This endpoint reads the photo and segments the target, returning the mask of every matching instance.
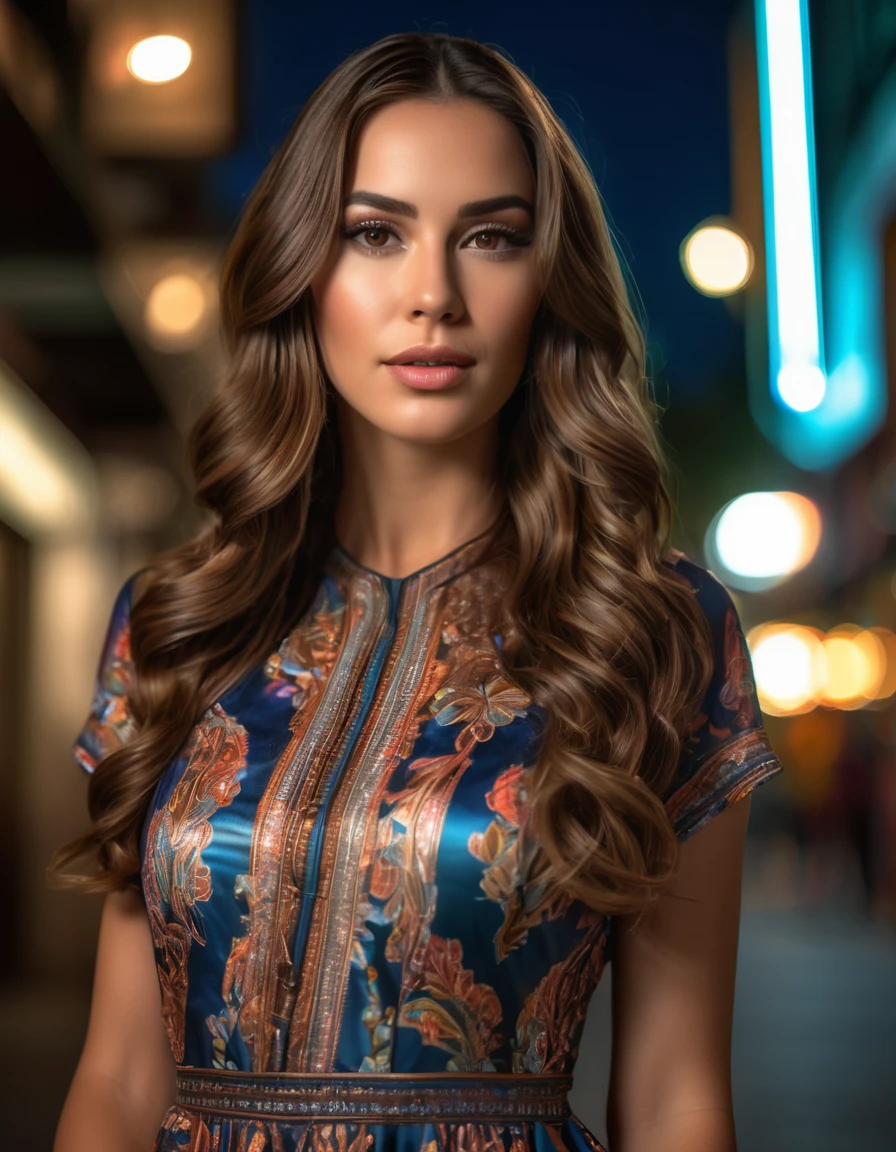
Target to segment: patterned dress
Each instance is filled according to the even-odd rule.
[[[384,577],[334,547],[310,609],[274,652],[208,709],[159,780],[142,832],[142,888],[152,932],[166,1030],[178,1069],[178,1092],[153,1145],[155,1152],[186,1148],[222,1152],[355,1152],[375,1145],[378,1152],[552,1152],[600,1152],[601,1144],[570,1111],[566,1099],[587,1007],[610,954],[611,919],[569,899],[550,901],[526,876],[534,841],[527,831],[526,774],[538,755],[545,717],[502,665],[501,638],[490,626],[502,589],[482,534],[405,579]],[[715,636],[716,669],[665,804],[680,841],[782,768],[762,726],[747,648],[731,597],[713,573],[678,551],[669,562],[697,597]],[[129,611],[133,577],[115,602],[91,711],[73,752],[85,772],[129,738]]]

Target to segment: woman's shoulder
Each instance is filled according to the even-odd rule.
[[[713,670],[701,702],[684,737],[677,775],[663,798],[679,839],[685,840],[713,816],[783,769],[765,730],[752,662],[739,612],[727,587],[712,570],[685,552],[670,550],[668,560],[675,577],[692,590],[709,625],[712,645]]]

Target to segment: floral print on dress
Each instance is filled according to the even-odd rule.
[[[510,723],[517,716],[523,716],[530,702],[528,695],[497,673],[490,677],[487,682],[463,688],[448,685],[441,688],[435,693],[430,709],[439,724],[445,726],[459,724],[465,725],[457,737],[458,744],[470,741],[484,741],[489,739],[497,727]]]
[[[728,606],[725,614],[724,657],[725,679],[719,694],[719,700],[725,710],[734,713],[732,728],[741,730],[755,723],[756,712],[755,697],[755,687],[745,639],[739,625],[738,618],[733,606]],[[727,736],[731,731],[715,732],[719,736]]]
[[[436,1010],[431,1008],[423,1015],[404,1007],[425,982],[433,959],[430,927],[437,902],[435,867],[445,819],[453,795],[479,746],[486,746],[498,730],[527,714],[531,698],[502,671],[493,637],[483,627],[484,621],[470,613],[462,623],[457,619],[442,627],[439,685],[424,706],[423,715],[432,717],[437,728],[456,729],[452,751],[438,756],[410,756],[399,787],[387,790],[383,801],[390,806],[388,818],[380,826],[384,834],[374,867],[371,891],[386,898],[380,917],[393,926],[386,945],[386,959],[402,964],[404,972],[398,1008],[398,1024],[418,1026],[427,1043],[434,1043]],[[470,1047],[463,1058],[458,1052],[452,1060],[472,1059]]]
[[[401,1023],[410,1025],[420,1030],[425,1044],[445,1049],[451,1056],[446,1065],[448,1071],[494,1071],[494,1066],[488,1057],[504,1042],[497,1030],[502,1018],[500,1001],[491,986],[476,983],[473,970],[463,967],[462,942],[429,934],[420,982],[422,992],[405,1001],[401,1008]]]
[[[133,664],[131,652],[129,616],[135,576],[128,580],[117,596],[110,619],[95,679],[93,698],[89,716],[72,749],[75,760],[86,773],[92,773],[101,759],[124,745],[133,733],[133,723],[127,707],[127,696],[133,678]]]
[[[161,988],[163,1018],[175,1061],[184,1060],[185,1011],[188,986],[187,966],[192,943],[206,945],[200,904],[209,902],[213,892],[211,870],[201,857],[214,836],[210,818],[215,811],[230,804],[239,791],[239,776],[245,767],[248,747],[245,730],[216,703],[196,728],[188,748],[186,766],[166,805],[156,811],[149,825],[147,857],[143,869],[143,884]]]
[[[468,839],[468,848],[472,855],[487,865],[480,884],[488,899],[495,901],[502,909],[505,918],[494,938],[496,960],[501,961],[513,950],[524,944],[530,929],[541,922],[561,916],[570,902],[562,899],[549,900],[542,885],[530,879],[530,869],[537,846],[530,823],[531,815],[525,786],[526,771],[516,763],[502,773],[486,796],[488,807],[497,814],[484,832],[472,832]]]
[[[578,1046],[589,1002],[580,995],[582,987],[596,987],[603,970],[606,939],[603,918],[591,917],[590,931],[586,932],[568,958],[552,967],[526,999],[517,1021],[514,1056],[514,1071],[531,1073],[565,1072],[573,1067],[578,1053]]]

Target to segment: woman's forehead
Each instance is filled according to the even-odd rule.
[[[346,171],[346,195],[365,189],[404,200],[423,210],[426,200],[434,205],[453,200],[457,206],[473,201],[514,193],[524,196],[534,194],[534,179],[522,141],[510,121],[479,101],[466,100],[443,103],[419,100],[397,102],[377,110],[362,126]]]

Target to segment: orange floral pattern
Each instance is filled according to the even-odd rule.
[[[186,766],[167,803],[156,811],[149,825],[148,850],[143,870],[143,881],[162,994],[164,1021],[174,1059],[183,1060],[188,958],[192,941],[206,943],[198,904],[208,902],[213,892],[210,869],[201,858],[213,838],[210,818],[215,811],[230,804],[239,791],[238,775],[246,764],[247,743],[245,730],[216,703],[195,730],[188,749]]]
[[[475,982],[473,970],[462,967],[462,946],[459,940],[447,940],[430,934],[420,982],[424,995],[415,995],[402,1004],[400,1022],[418,1028],[426,1044],[443,1048],[452,1054],[447,1066],[452,1071],[482,1071],[495,1070],[489,1055],[504,1042],[496,1029],[502,1018],[500,1001],[491,986]]]
[[[498,776],[494,786],[486,795],[487,806],[497,814],[485,831],[471,833],[468,839],[468,848],[472,855],[487,865],[479,884],[488,898],[498,904],[504,912],[504,919],[494,938],[496,958],[502,961],[513,950],[525,943],[531,927],[562,915],[569,901],[547,898],[543,887],[529,879],[530,867],[536,846],[529,822],[530,813],[525,786],[526,774],[522,765],[513,765]]]
[[[733,607],[728,607],[725,617],[724,658],[725,678],[719,694],[720,702],[726,710],[735,714],[726,734],[730,735],[731,730],[741,730],[754,724],[756,719],[753,697],[755,691],[751,666],[746,647],[746,643]]]

